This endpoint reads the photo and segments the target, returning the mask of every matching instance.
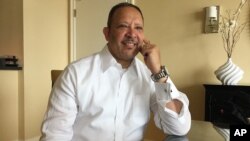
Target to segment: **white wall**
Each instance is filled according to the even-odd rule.
[[[0,79],[1,77],[0,86],[0,109],[1,113],[0,120],[0,140],[3,141],[7,141],[16,140],[18,137],[18,116],[19,118],[18,111],[18,84],[18,76],[20,72],[19,71],[7,70],[0,70]]]
[[[23,98],[24,102],[24,123],[23,128],[24,134],[24,138],[27,139],[33,138],[40,135],[40,129],[44,113],[46,109],[49,95],[51,88],[50,70],[55,69],[63,69],[68,63],[68,47],[69,43],[68,24],[68,0],[23,0],[23,22],[24,27],[23,32],[24,32],[23,37],[24,43],[23,47],[24,53],[24,66],[23,70],[24,72],[23,76],[24,92]]]

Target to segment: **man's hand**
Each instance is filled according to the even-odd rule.
[[[150,70],[152,73],[153,74],[159,73],[161,69],[160,52],[159,48],[157,47],[155,46],[157,45],[152,44],[147,40],[143,40],[143,42],[139,49],[144,58],[144,61],[146,65]]]

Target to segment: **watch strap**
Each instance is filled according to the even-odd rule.
[[[164,77],[168,77],[169,75],[169,73],[165,66],[161,66],[161,71],[160,72],[156,74],[152,74],[151,77],[151,79],[155,82],[159,81],[160,79]]]

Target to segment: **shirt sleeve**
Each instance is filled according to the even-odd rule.
[[[153,99],[157,102],[154,102],[153,106],[151,105],[154,115],[154,120],[157,127],[163,130],[165,134],[172,135],[186,135],[190,129],[191,125],[191,117],[190,112],[188,107],[189,105],[189,101],[186,95],[183,93],[177,90],[176,86],[173,83],[169,77],[166,83],[155,83],[155,89],[156,97]],[[165,106],[167,102],[169,102],[173,99],[177,99],[182,102],[183,105],[180,113],[179,114],[169,109]]]
[[[73,134],[73,124],[75,120],[77,112],[77,105],[75,101],[75,88],[74,83],[75,79],[74,75],[69,73],[68,69],[66,69],[59,77],[54,86],[51,92],[47,111],[45,114],[44,120],[42,126],[42,135],[40,139],[40,141],[71,141]]]

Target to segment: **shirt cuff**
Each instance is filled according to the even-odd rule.
[[[162,100],[170,101],[170,100],[178,98],[180,96],[179,92],[173,83],[170,78],[168,78],[166,83],[155,83],[156,90],[156,94],[157,100],[161,101]]]
[[[179,92],[169,77],[166,83],[155,83],[156,89],[156,95],[157,101],[161,107],[162,107],[164,111],[168,112],[171,115],[176,118],[181,117],[183,116],[184,112],[187,108],[188,107],[186,101],[185,103],[185,99],[182,97],[181,92]],[[177,99],[182,102],[183,106],[179,114],[171,110],[166,107],[166,103],[171,101],[173,99]]]

